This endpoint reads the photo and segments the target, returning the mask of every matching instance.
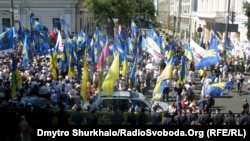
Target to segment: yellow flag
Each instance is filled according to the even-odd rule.
[[[22,85],[22,79],[19,69],[17,67],[17,63],[16,58],[13,57],[12,62],[12,74],[11,78],[12,76],[11,85],[11,96],[12,98],[16,97],[17,93],[17,88]]]
[[[114,89],[114,85],[115,81],[119,79],[119,66],[120,68],[119,61],[119,52],[117,52],[114,60],[113,61],[111,66],[106,76],[104,81],[103,82],[102,86],[103,94],[109,96],[111,96]]]
[[[50,56],[50,68],[52,75],[53,79],[57,79],[57,73],[56,69],[57,63],[57,50],[54,50],[52,54]]]
[[[88,64],[87,59],[87,49],[85,49],[84,58],[84,65],[82,77],[81,86],[81,93],[80,93],[83,99],[84,103],[87,102],[87,89],[88,75],[88,66],[87,62]]]
[[[70,56],[70,62],[69,60],[70,64],[69,62],[68,73],[68,78],[72,78],[76,73],[74,66],[73,62],[74,64],[73,60],[73,56]]]
[[[103,94],[107,96],[112,96],[112,94],[114,90],[114,86],[115,80],[105,80],[102,85]]]
[[[119,79],[119,66],[120,68],[119,61],[119,52],[117,52],[114,60],[113,61],[111,66],[105,78],[105,82],[107,80],[115,80]]]
[[[158,78],[157,81],[161,81],[165,79],[172,79],[174,66],[175,56],[171,56],[173,57],[170,59],[166,65],[166,66]]]
[[[122,76],[126,76],[128,72],[128,65],[127,58],[125,58],[123,62],[122,69]]]

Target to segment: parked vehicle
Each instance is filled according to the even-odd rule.
[[[129,109],[129,105],[132,103],[135,108],[136,104],[139,104],[140,102],[145,110],[150,112],[151,111],[153,106],[157,104],[158,104],[161,110],[163,110],[167,109],[168,105],[167,103],[159,101],[154,101],[145,96],[141,93],[137,92],[125,91],[114,91],[112,95],[113,96],[106,96],[102,93],[101,93],[95,98],[94,103],[95,104],[96,104],[100,111],[101,110],[107,110],[111,106],[117,108],[122,112],[127,112]]]
[[[54,106],[52,101],[46,98],[37,96],[26,96],[22,97],[20,101],[22,101],[20,102],[26,105],[31,104],[33,107],[44,108],[49,105],[50,106],[53,108]],[[10,101],[13,103],[19,103],[19,100],[16,98],[15,98]]]

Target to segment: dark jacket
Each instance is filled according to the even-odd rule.
[[[197,121],[199,124],[204,125],[208,125],[210,122],[210,118],[209,114],[205,113],[200,115],[199,114]]]
[[[232,116],[227,116],[229,117],[225,117],[224,120],[224,124],[227,125],[236,125],[236,122],[234,117]]]
[[[211,119],[212,120],[212,124],[215,125],[222,125],[224,122],[224,118],[222,114],[218,113],[219,114],[214,114]]]

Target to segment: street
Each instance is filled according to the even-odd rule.
[[[214,109],[218,107],[221,109],[221,113],[227,113],[230,109],[233,113],[238,114],[242,111],[241,110],[243,103],[243,98],[248,98],[248,101],[250,101],[250,98],[248,94],[247,85],[246,85],[249,78],[250,78],[250,74],[248,71],[248,74],[245,74],[245,79],[244,84],[242,90],[241,96],[238,94],[237,89],[237,84],[235,81],[233,91],[228,93],[228,89],[224,91],[224,95],[220,97],[215,97],[215,105],[211,108]],[[196,87],[195,94],[197,101],[200,97],[201,85],[197,76],[196,79]],[[154,88],[154,85],[152,85],[146,94],[149,98],[152,98],[152,92]],[[172,90],[169,95],[169,99],[168,103],[170,103],[172,99],[171,100],[172,93],[171,95]],[[197,75],[197,70],[196,72],[196,77]]]

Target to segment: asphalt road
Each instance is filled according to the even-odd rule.
[[[250,77],[250,72],[247,73],[249,74],[245,74],[245,81],[242,90],[241,97],[238,93],[237,90],[236,81],[234,84],[234,88],[232,92],[228,92],[228,90],[226,90],[224,91],[224,95],[219,97],[215,97],[215,104],[212,108],[212,110],[218,107],[221,109],[221,113],[227,113],[229,109],[230,110],[234,113],[240,113],[243,103],[243,98],[247,98],[249,102],[250,101],[250,97],[248,92],[246,83]],[[196,80],[197,80],[195,93],[196,99],[199,99],[200,97],[201,86],[198,80],[200,79],[197,77],[196,76]],[[152,93],[154,86],[155,85],[151,85],[151,86],[147,92],[146,95],[150,98],[152,98]],[[172,99],[171,98],[171,92],[169,95],[170,97],[168,102],[166,103],[170,103]],[[196,75],[197,76],[197,72]]]

